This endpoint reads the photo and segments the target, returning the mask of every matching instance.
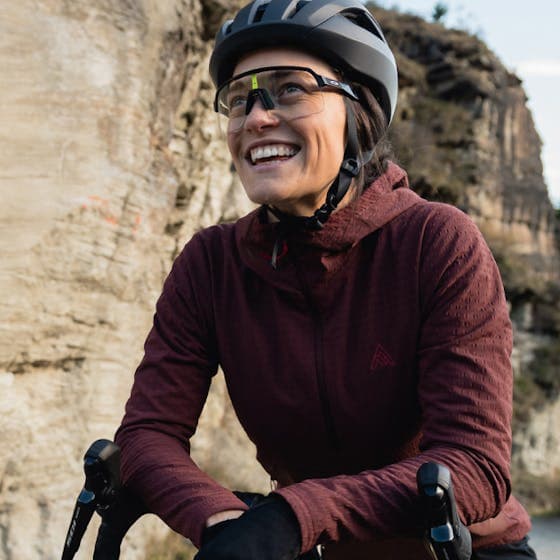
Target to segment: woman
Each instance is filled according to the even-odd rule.
[[[234,224],[209,228],[195,235],[178,258],[167,278],[117,441],[122,448],[124,481],[168,524],[200,546],[198,560],[291,560],[321,544],[326,559],[427,558],[418,537],[420,523],[415,477],[419,465],[430,460],[445,464],[452,471],[462,519],[470,526],[477,558],[535,558],[524,539],[531,525],[525,511],[512,495],[509,481],[511,394],[511,329],[500,278],[492,256],[473,222],[455,208],[422,200],[409,189],[405,172],[392,162],[384,134],[396,108],[397,65],[377,22],[358,0],[255,0],[222,26],[209,66],[217,90],[215,107],[226,121],[228,147],[248,197],[262,206]],[[222,367],[237,416],[257,448],[259,460],[279,487],[251,508],[200,470],[189,457],[189,444],[218,364]]]

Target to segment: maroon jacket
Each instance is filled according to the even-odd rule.
[[[405,173],[394,164],[356,202],[333,214],[322,231],[289,235],[275,271],[269,260],[278,226],[262,222],[260,209],[233,224],[211,227],[195,235],[176,260],[160,298],[117,441],[123,452],[123,477],[171,527],[199,544],[206,518],[217,511],[244,507],[235,496],[200,470],[189,457],[189,443],[218,365],[223,368],[230,396],[241,423],[257,448],[259,461],[280,485],[278,492],[290,503],[300,523],[304,552],[318,542],[331,543],[329,558],[371,558],[375,550],[403,550],[422,558],[416,543],[401,538],[419,527],[415,474],[421,463],[433,459],[452,469],[462,518],[472,526],[475,546],[508,542],[522,538],[531,527],[526,512],[510,494],[511,328],[500,277],[490,252],[472,220],[454,207],[425,201],[409,189]]]

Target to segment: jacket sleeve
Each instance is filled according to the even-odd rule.
[[[435,461],[448,466],[453,473],[456,495],[463,519],[468,524],[491,518],[502,509],[510,493],[509,472],[511,437],[512,372],[510,362],[512,343],[511,327],[501,279],[496,264],[482,236],[470,218],[454,208],[443,205],[432,205],[431,210],[417,229],[420,240],[418,251],[418,302],[421,321],[417,344],[418,398],[422,416],[420,454],[377,470],[365,471],[360,474],[304,481],[277,491],[291,504],[299,519],[303,537],[303,551],[319,542],[364,541],[415,531],[421,523],[416,488],[416,472],[425,461]]]
[[[124,483],[142,498],[150,511],[156,514],[173,529],[191,539],[198,547],[206,519],[212,514],[227,509],[247,509],[243,503],[198,468],[189,455],[190,448],[189,441],[195,431],[199,417],[207,396],[211,380],[217,369],[217,355],[213,333],[209,278],[204,281],[196,280],[190,272],[195,269],[197,278],[204,277],[205,257],[201,244],[194,238],[185,248],[174,264],[157,303],[153,326],[146,341],[144,357],[136,372],[133,386],[122,423],[116,434],[116,442],[121,448],[122,457],[121,472]]]

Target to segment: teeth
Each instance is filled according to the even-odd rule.
[[[254,163],[259,160],[272,157],[289,157],[294,155],[298,152],[295,148],[285,145],[269,145],[267,146],[260,146],[251,150],[250,155],[252,163]]]

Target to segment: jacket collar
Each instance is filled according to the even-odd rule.
[[[418,202],[420,198],[410,189],[406,172],[391,161],[385,173],[379,177],[364,191],[360,197],[341,209],[334,212],[321,230],[290,232],[285,236],[286,244],[280,251],[280,261],[293,250],[305,250],[306,256],[315,253],[323,260],[327,253],[331,261],[333,255],[348,250],[366,236],[381,228],[397,216]],[[268,277],[273,271],[270,264],[272,251],[279,234],[277,223],[269,223],[263,219],[264,208],[259,208],[238,221],[236,225],[236,241],[243,259],[247,265]]]

